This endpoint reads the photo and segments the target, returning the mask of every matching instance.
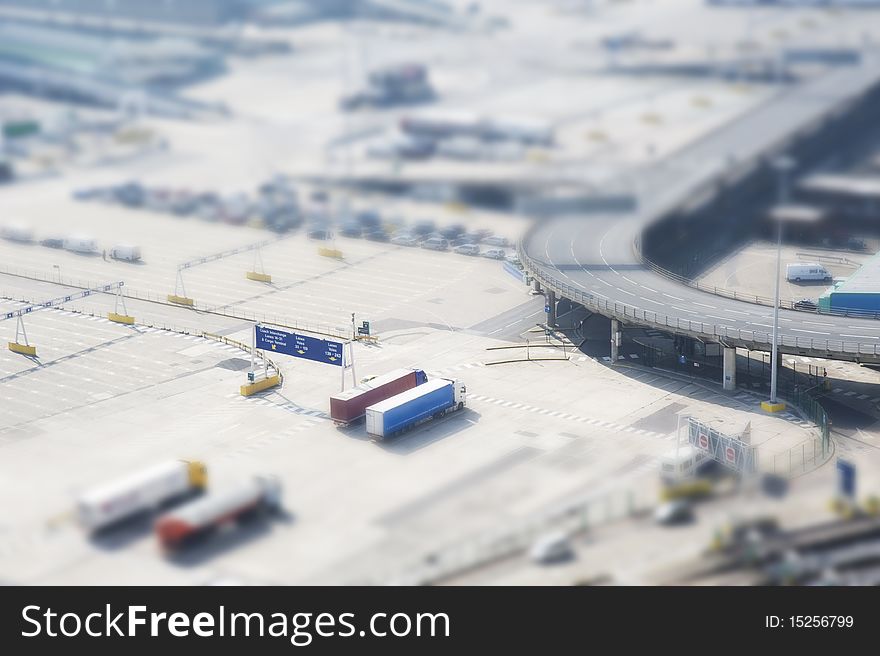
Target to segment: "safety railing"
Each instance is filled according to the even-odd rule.
[[[518,252],[520,259],[530,276],[546,287],[561,295],[601,314],[660,328],[670,328],[676,331],[711,337],[717,341],[745,345],[772,345],[772,333],[724,327],[715,324],[669,316],[658,312],[643,309],[629,304],[600,297],[552,276],[537,262],[527,254],[523,245],[525,239],[518,243]],[[781,334],[776,343],[782,347],[823,352],[829,354],[834,353],[880,357],[880,346],[854,341],[797,337]]]
[[[691,288],[718,296],[765,306],[774,307],[774,298],[720,287],[703,283],[675,273],[658,265],[645,257],[640,255],[642,263],[653,272],[667,279]],[[816,314],[861,318],[880,319],[880,312],[858,309],[836,308],[819,311],[818,308],[811,308],[799,305],[800,301],[780,299],[779,308]]]

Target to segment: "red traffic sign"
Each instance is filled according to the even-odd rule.
[[[736,452],[734,448],[727,446],[725,450],[725,457],[728,462],[732,463],[736,463]]]
[[[709,441],[708,436],[704,434],[700,434],[698,440],[699,447],[704,450],[708,450],[709,446]]]

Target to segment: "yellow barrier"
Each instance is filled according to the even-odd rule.
[[[767,412],[773,413],[778,412],[784,411],[786,407],[784,403],[780,402],[772,403],[768,401],[761,402],[761,408]]]
[[[246,278],[250,280],[261,282],[270,283],[271,281],[271,275],[263,273],[252,271],[246,271]]]
[[[108,320],[112,322],[129,325],[133,325],[135,320],[133,316],[125,315],[118,314],[114,312],[110,312],[107,316]]]
[[[275,375],[258,381],[240,386],[240,394],[243,396],[249,396],[254,394],[276,386],[280,384],[280,375]]]
[[[343,257],[342,250],[322,247],[318,251],[320,256],[328,257],[336,259],[342,259]]]
[[[661,492],[661,500],[668,501],[683,498],[701,498],[711,495],[713,489],[711,481],[704,479],[697,479],[685,482],[665,487]]]
[[[24,355],[36,357],[36,347],[27,345],[20,344],[16,342],[9,342],[8,347],[10,351]]]
[[[175,304],[192,307],[194,303],[193,299],[187,297],[183,297],[171,294],[166,297],[168,301]]]

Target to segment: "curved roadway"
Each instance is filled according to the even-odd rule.
[[[629,215],[617,213],[568,216],[540,222],[529,231],[519,246],[524,267],[547,288],[604,315],[640,325],[652,326],[733,346],[768,350],[771,344],[773,309],[700,291],[658,274],[642,263],[635,244],[644,226],[688,202],[692,202],[721,184],[732,184],[790,145],[802,132],[810,131],[826,117],[880,83],[880,68],[866,65],[854,68],[840,69],[786,91],[637,176],[641,181],[638,212]],[[867,362],[880,362],[880,321],[780,309],[780,352]]]

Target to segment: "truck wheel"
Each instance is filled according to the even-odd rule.
[[[463,402],[459,402],[457,408],[459,411],[463,409],[464,405],[464,403]]]
[[[801,282],[801,278],[800,277],[796,277],[795,280],[795,282]]]

